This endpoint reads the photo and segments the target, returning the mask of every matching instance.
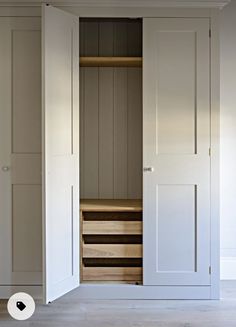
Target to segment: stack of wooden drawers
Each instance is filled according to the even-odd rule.
[[[142,203],[138,200],[81,200],[80,211],[81,209],[81,250],[82,254],[81,259],[81,282],[107,282],[130,283],[142,283]]]

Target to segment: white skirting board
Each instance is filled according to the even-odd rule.
[[[221,261],[220,265],[221,269],[220,270],[220,279],[223,280],[236,280],[236,257],[221,257]]]
[[[40,285],[35,286],[25,285],[19,285],[13,286],[3,285],[5,286],[0,286],[0,299],[7,299],[12,295],[19,292],[24,292],[29,294],[35,299],[42,299],[42,286]]]

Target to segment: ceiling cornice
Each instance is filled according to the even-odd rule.
[[[39,6],[43,3],[48,3],[57,6],[70,6],[93,7],[135,7],[156,8],[161,7],[167,8],[171,7],[178,8],[222,8],[232,0],[73,0],[47,0],[49,1],[43,0],[42,1],[36,0],[7,0],[9,1],[0,0],[0,6]]]

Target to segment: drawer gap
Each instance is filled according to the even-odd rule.
[[[142,244],[142,235],[84,235],[83,238],[83,242],[86,244]]]
[[[142,267],[142,259],[140,258],[85,258],[84,257],[83,262],[84,267]]]

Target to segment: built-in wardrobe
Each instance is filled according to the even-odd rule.
[[[0,53],[5,79],[1,78],[0,140],[1,178],[0,190],[4,211],[0,213],[1,230],[0,245],[0,297],[7,297],[15,291],[26,291],[43,297],[46,304],[76,288],[74,296],[82,298],[123,299],[209,299],[219,297],[218,174],[218,93],[218,9],[204,9],[138,8],[80,6],[56,7],[43,4],[41,21],[37,16],[38,8],[16,10],[19,16],[26,10],[28,17],[0,18],[4,46],[0,46]]]

